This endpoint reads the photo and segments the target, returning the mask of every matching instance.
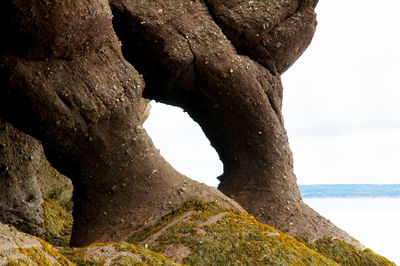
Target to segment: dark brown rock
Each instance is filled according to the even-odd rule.
[[[122,56],[118,39],[114,33],[111,21],[111,11],[106,1],[92,1],[83,2],[70,1],[45,6],[44,1],[7,1],[1,5],[10,5],[12,9],[0,9],[11,22],[10,27],[1,29],[6,36],[15,34],[16,42],[31,38],[35,34],[33,24],[50,32],[42,47],[34,38],[23,47],[3,45],[1,50],[0,75],[1,79],[0,102],[0,115],[41,141],[51,164],[71,179],[74,185],[74,223],[71,244],[80,246],[105,239],[125,239],[124,231],[148,221],[156,220],[186,200],[194,198],[220,202],[224,206],[241,210],[240,206],[215,189],[197,183],[176,172],[160,155],[141,126],[145,118],[148,101],[141,98],[144,83],[142,77]],[[58,42],[57,34],[62,34],[68,32],[77,33],[71,41]],[[57,17],[61,18],[54,32],[51,26]],[[187,188],[182,196],[176,192],[183,187]],[[16,14],[24,19],[10,19]],[[96,36],[89,43],[86,36]]]
[[[71,244],[79,246],[102,240],[124,240],[126,231],[147,222],[154,222],[187,199],[217,200],[226,208],[242,209],[236,203],[214,189],[197,183],[176,172],[161,156],[142,127],[148,102],[142,96],[182,107],[199,123],[224,162],[224,172],[219,189],[234,199],[260,220],[296,236],[313,240],[324,237],[332,237],[352,241],[351,237],[315,212],[303,203],[296,182],[291,154],[281,112],[283,90],[280,76],[301,54],[311,41],[316,23],[314,11],[316,1],[277,0],[273,1],[224,1],[220,0],[170,1],[110,1],[111,9],[107,0],[69,1],[17,1],[7,0],[0,3],[1,35],[8,37],[0,43],[0,115],[15,126],[40,140],[51,164],[71,179],[74,185],[74,225]],[[184,187],[185,194],[178,193]]]
[[[316,25],[314,9],[317,1],[209,1],[175,1],[112,1],[115,29],[121,41],[124,55],[144,76],[146,83],[144,95],[162,102],[182,107],[198,122],[216,150],[224,164],[224,173],[220,178],[220,190],[240,203],[243,207],[262,221],[287,232],[292,235],[314,240],[323,237],[337,237],[350,241],[349,236],[303,203],[293,171],[293,157],[290,150],[281,112],[282,102],[282,86],[280,74],[288,68],[301,54],[311,41]]]
[[[42,220],[43,210],[42,206],[43,200],[42,195],[36,179],[39,167],[42,148],[39,142],[33,138],[15,129],[12,125],[0,120],[0,222],[12,225],[22,231],[38,236],[43,237],[44,235],[43,218]]]

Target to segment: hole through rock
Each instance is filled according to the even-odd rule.
[[[148,118],[143,125],[149,135],[152,139],[155,146],[159,149],[162,156],[179,172],[197,181],[216,187],[219,183],[218,177],[223,173],[223,165],[219,158],[218,154],[212,146],[200,127],[189,115],[180,108],[164,104],[151,101],[151,110]]]

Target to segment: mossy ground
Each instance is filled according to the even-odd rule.
[[[160,253],[165,253],[169,248],[183,245],[189,248],[191,252],[181,260],[184,264],[193,265],[235,265],[239,264],[260,265],[337,265],[335,262],[310,249],[293,238],[267,225],[260,223],[252,215],[244,215],[228,210],[224,210],[215,203],[187,202],[179,209],[165,218],[154,226],[137,233],[131,237],[130,241],[137,243],[144,243],[149,242],[149,248]],[[156,239],[151,238],[155,233],[159,235]]]
[[[313,244],[306,243],[307,246],[322,254],[322,255],[335,261],[342,265],[356,266],[361,265],[391,265],[395,266],[395,264],[387,259],[373,252],[372,250],[368,249],[361,250],[341,240],[337,239],[327,239],[321,239],[317,241]]]
[[[181,265],[172,261],[160,254],[140,246],[124,242],[110,242],[108,243],[101,243],[95,244],[82,248],[59,248],[60,252],[64,254],[69,260],[79,265],[117,265],[121,266],[138,265],[162,265],[166,266]]]
[[[8,265],[75,265],[125,265],[182,265],[178,262],[188,265],[334,265],[396,265],[368,249],[361,250],[343,241],[335,239],[322,239],[313,244],[308,243],[303,240],[297,240],[267,225],[260,223],[252,216],[221,208],[216,202],[206,203],[198,201],[190,201],[184,203],[181,207],[163,218],[156,224],[138,231],[129,240],[136,244],[121,242],[96,243],[84,248],[76,248],[60,247],[56,249],[50,244],[38,238],[32,237],[37,241],[35,246],[25,247],[19,246],[14,250],[21,256],[7,261]],[[53,210],[59,208],[53,206],[51,200],[48,207]],[[51,225],[55,228],[62,228],[63,225]],[[55,213],[56,217],[63,217],[59,213]],[[139,243],[149,248],[141,247]],[[0,258],[7,256],[0,254]]]

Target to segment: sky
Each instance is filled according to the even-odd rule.
[[[400,0],[383,0],[379,1],[365,0],[320,0],[316,10],[318,17],[317,31],[311,44],[307,50],[289,70],[281,76],[284,87],[283,114],[291,148],[294,155],[294,169],[299,184],[344,184],[373,183],[377,184],[400,183],[400,103],[400,80],[399,76],[400,68]],[[180,172],[198,181],[214,186],[218,184],[216,177],[222,173],[222,164],[198,125],[181,109],[152,102],[152,111],[144,126],[163,156]]]

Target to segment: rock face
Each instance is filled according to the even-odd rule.
[[[42,194],[39,186],[37,182],[37,177],[42,151],[41,144],[33,138],[15,129],[12,125],[0,120],[0,222],[12,225],[16,227],[20,230],[35,235],[43,237],[45,232],[42,219],[43,211],[42,205],[43,201]]]
[[[67,177],[63,176],[49,164],[43,152],[41,143],[32,137],[16,129],[7,122],[0,121],[0,160],[1,164],[0,177],[0,222],[14,226],[23,232],[40,237],[54,244],[61,245],[68,245],[69,241],[72,224],[72,192],[73,190],[71,182]]]
[[[144,84],[143,78],[122,56],[118,39],[113,30],[111,10],[107,1],[70,2],[66,4],[58,2],[44,6],[42,1],[17,2],[12,0],[0,2],[1,18],[9,26],[1,29],[1,34],[14,37],[1,43],[0,82],[0,115],[15,126],[40,140],[52,165],[72,180],[74,187],[74,225],[72,237],[72,245],[83,245],[102,240],[117,240],[124,237],[118,232],[129,223],[139,225],[149,219],[157,219],[190,198],[217,200],[223,205],[240,210],[240,206],[217,190],[193,181],[177,172],[162,158],[142,127],[148,101],[141,97]]]
[[[219,188],[224,194],[232,198],[261,221],[293,235],[313,240],[325,237],[335,237],[351,242],[355,240],[303,203],[293,171],[293,157],[290,149],[281,111],[283,90],[280,75],[293,64],[310,43],[316,27],[314,8],[317,2],[308,0],[248,1],[207,0],[199,1],[135,1],[111,1],[114,28],[122,44],[123,55],[144,77],[146,84],[142,95],[161,102],[182,107],[200,125],[219,155],[224,165],[224,171]]]

